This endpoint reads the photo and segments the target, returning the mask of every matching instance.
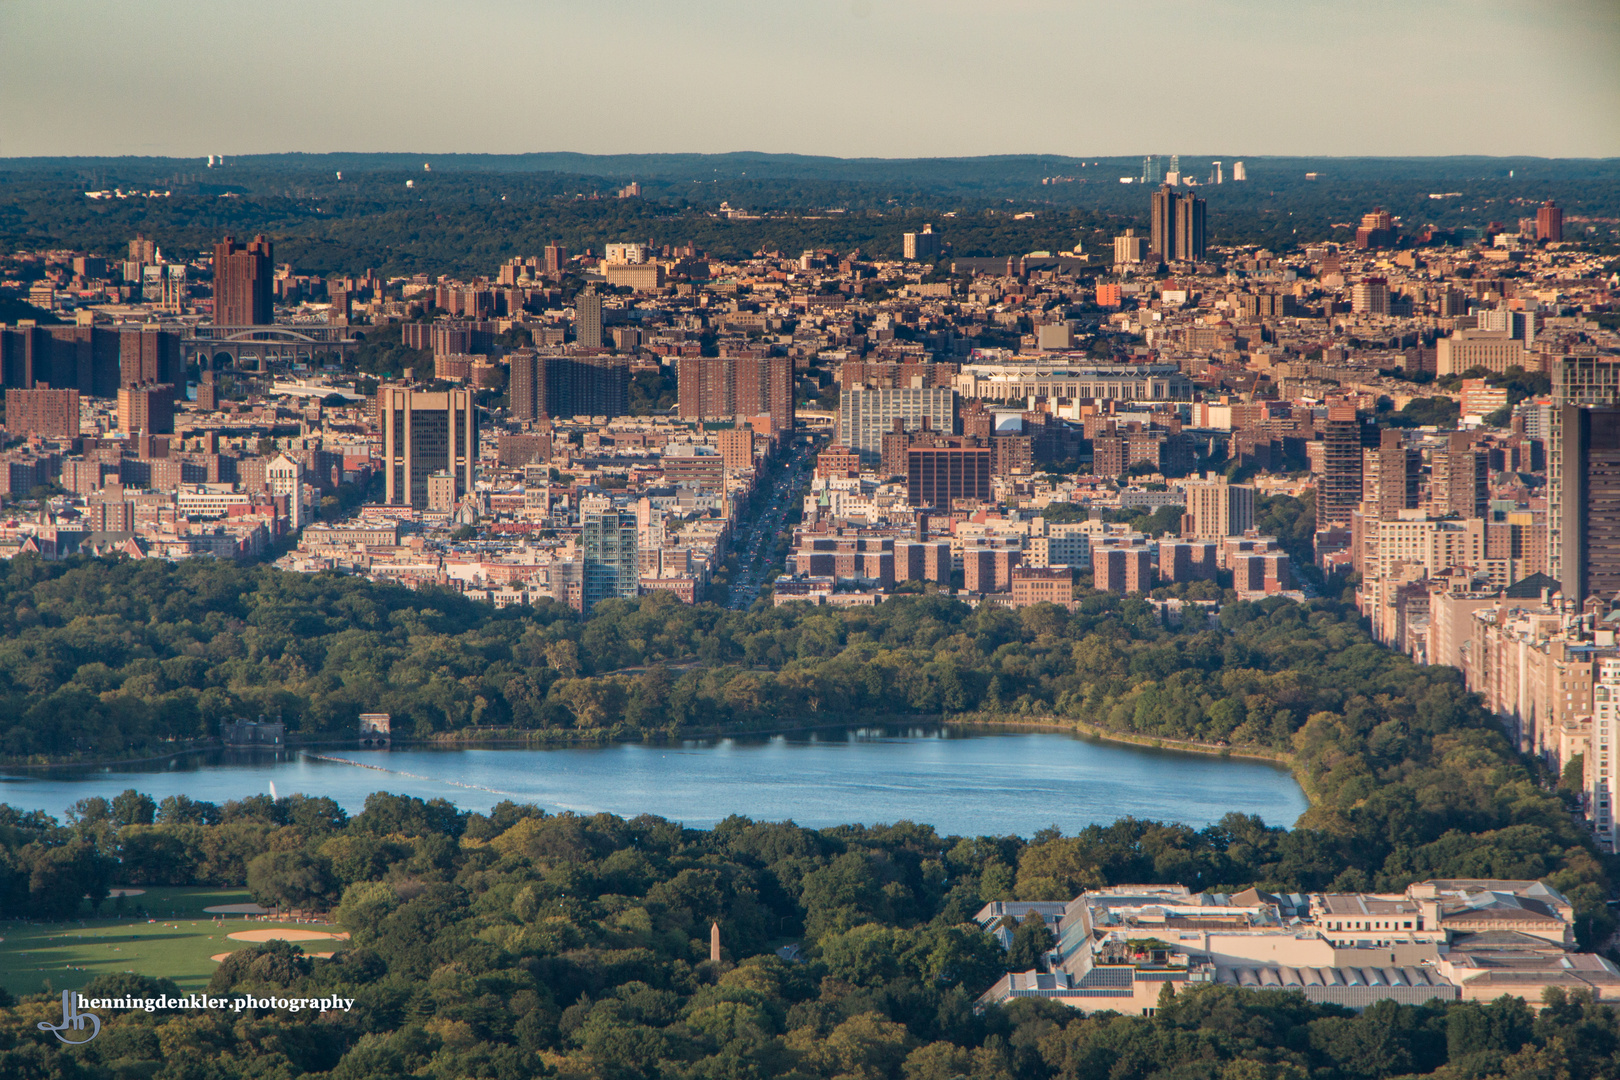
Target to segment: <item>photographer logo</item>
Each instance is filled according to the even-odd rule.
[[[42,1021],[37,1026],[40,1030],[52,1032],[59,1041],[72,1045],[82,1045],[96,1038],[100,1032],[100,1018],[93,1013],[79,1011],[76,992],[64,991],[62,995],[63,1018],[60,1025]],[[82,1037],[69,1037],[66,1032],[84,1032],[89,1024],[89,1035]]]

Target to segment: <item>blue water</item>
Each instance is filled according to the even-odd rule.
[[[337,763],[297,752],[214,752],[146,766],[0,775],[0,800],[23,809],[43,809],[60,817],[77,799],[135,788],[159,800],[178,793],[215,803],[261,793],[325,795],[356,814],[369,793],[379,790],[450,800],[464,809],[483,811],[505,799],[583,813],[653,814],[703,829],[734,813],[765,821],[791,820],[811,828],[846,823],[881,824],[905,820],[931,825],[945,835],[1024,835],[1055,825],[1065,833],[1128,816],[1205,826],[1233,811],[1259,815],[1271,824],[1291,824],[1308,803],[1289,773],[1264,763],[1167,752],[1098,742],[1056,732],[970,733],[955,728],[843,729],[804,735],[563,749],[416,749],[383,751],[323,748],[312,752],[345,760]]]

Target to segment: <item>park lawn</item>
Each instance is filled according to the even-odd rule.
[[[154,888],[139,896],[125,898],[123,911],[116,910],[111,900],[102,905],[103,918],[88,917],[79,921],[52,923],[0,921],[0,986],[16,995],[81,988],[98,975],[125,971],[173,980],[183,991],[202,991],[217,965],[210,956],[250,947],[254,943],[228,940],[229,933],[277,925],[233,915],[216,916],[203,913],[203,907],[251,902],[246,890],[194,888]],[[302,946],[311,952],[324,943],[310,941]],[[149,917],[136,916],[137,907]]]

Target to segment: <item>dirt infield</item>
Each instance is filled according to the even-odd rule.
[[[347,932],[331,933],[291,928],[268,928],[235,932],[227,935],[228,939],[251,942],[262,942],[276,940],[294,941],[333,940],[346,940],[349,936]]]
[[[202,910],[208,914],[272,914],[272,909],[265,908],[255,903],[242,903],[234,904],[215,905],[206,907]]]

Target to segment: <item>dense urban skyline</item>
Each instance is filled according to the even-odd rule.
[[[0,1077],[603,1080],[1497,1080],[1620,1075],[1620,549],[1620,4],[1613,0],[1137,0],[839,0],[818,4],[511,1],[0,3],[0,586]]]
[[[725,0],[647,7],[482,2],[445,10],[420,3],[284,4],[272,8],[181,2],[131,7],[15,0],[0,6],[0,97],[19,103],[0,138],[0,157],[107,154],[192,156],[287,151],[518,152],[557,149],[596,153],[755,150],[888,157],[1009,153],[1129,154],[1177,143],[1185,153],[1312,154],[1521,154],[1585,157],[1620,154],[1620,13],[1610,4],[1581,0],[1528,7],[1504,2],[1330,5],[1250,0],[1202,5],[1065,3],[1036,0],[994,5],[862,0],[762,9]]]

